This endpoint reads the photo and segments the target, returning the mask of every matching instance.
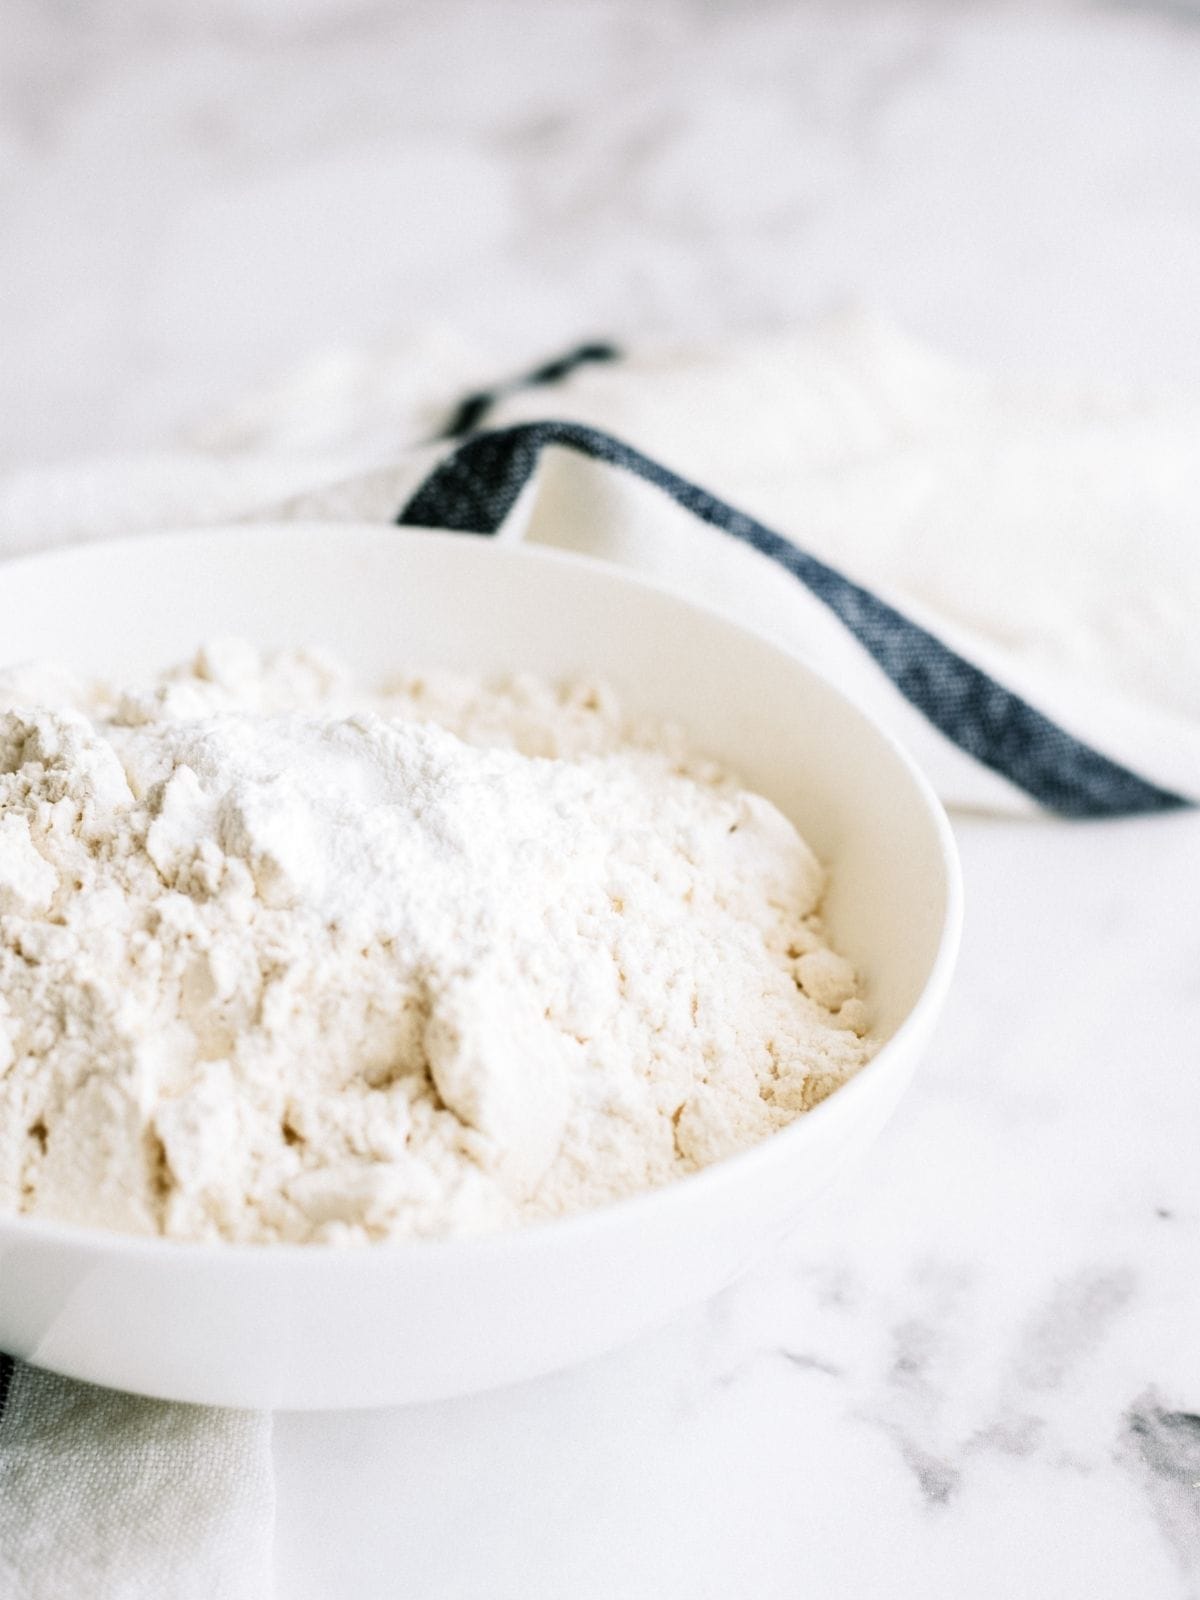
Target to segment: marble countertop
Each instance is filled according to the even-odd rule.
[[[585,336],[656,337],[771,327],[849,298],[875,304],[940,347],[1004,369],[1200,384],[1200,7],[749,6],[729,0],[374,5],[238,0],[161,8],[145,0],[73,11],[27,3],[6,12],[0,56],[0,468],[164,444],[305,358],[443,324],[505,366]],[[803,1231],[742,1284],[639,1344],[579,1370],[494,1395],[400,1412],[277,1418],[280,1598],[673,1600],[740,1595],[1189,1600],[1200,1581],[1200,818],[1095,826],[957,820],[969,904],[961,968],[943,1028],[911,1095],[864,1166],[814,1207]]]

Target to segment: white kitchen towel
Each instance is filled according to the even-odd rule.
[[[7,1600],[266,1600],[272,1595],[274,1501],[270,1414],[221,1410],[135,1398],[6,1361],[0,1385],[5,1391],[0,1433],[0,1594]]]
[[[1193,399],[998,381],[944,361],[876,319],[854,315],[796,332],[699,351],[623,354],[590,344],[511,383],[453,396],[475,368],[461,346],[431,335],[407,353],[321,356],[290,381],[210,424],[187,450],[22,475],[0,486],[0,552],[139,528],[293,516],[434,524],[569,547],[644,570],[772,635],[823,667],[905,741],[951,806],[1102,817],[1167,809],[1200,795],[1200,406]]]
[[[624,354],[589,344],[507,383],[478,388],[483,363],[445,336],[367,355],[328,353],[166,453],[25,471],[0,484],[0,555],[111,534],[206,523],[296,518],[432,525],[571,548],[633,567],[738,617],[821,665],[906,741],[950,804],[1087,817],[1163,811],[1200,796],[1200,406],[1191,399],[1009,384],[958,369],[871,318],[850,317],[809,329],[702,350]],[[0,1423],[0,1598],[268,1595],[273,1528],[269,1419],[119,1397],[7,1363],[8,1402]]]

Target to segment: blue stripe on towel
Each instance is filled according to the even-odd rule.
[[[468,394],[457,404],[448,421],[436,437],[448,440],[462,438],[477,431],[493,407],[509,394],[523,389],[561,383],[582,365],[618,360],[621,352],[609,342],[593,341],[575,347],[562,355],[544,362],[534,369],[509,382]]]
[[[1068,817],[1097,818],[1170,811],[1189,804],[1183,797],[1154,785],[1083,742],[872,593],[745,514],[602,431],[573,422],[548,420],[473,434],[436,467],[400,512],[396,523],[491,535],[499,530],[547,446],[564,447],[632,473],[659,487],[693,515],[770,557],[800,581],[836,615],[902,693],[939,730],[969,755],[1008,779],[1049,810]]]

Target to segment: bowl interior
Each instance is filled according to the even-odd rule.
[[[266,646],[322,644],[337,652],[368,679],[401,667],[437,666],[487,675],[522,669],[552,676],[595,673],[612,684],[629,710],[669,717],[682,723],[698,746],[734,764],[748,784],[774,799],[834,870],[827,911],[835,941],[863,970],[878,1032],[891,1036],[914,1007],[932,971],[946,928],[953,885],[944,817],[910,764],[872,724],[811,670],[732,623],[610,567],[560,553],[466,536],[372,527],[286,524],[149,536],[12,562],[3,569],[6,618],[0,665],[41,656],[108,677],[150,671],[180,660],[207,636],[239,634]]]

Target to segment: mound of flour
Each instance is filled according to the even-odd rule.
[[[665,1182],[761,1139],[813,1105],[861,1065],[871,1052],[852,969],[826,946],[818,917],[823,871],[795,830],[772,806],[689,753],[670,728],[629,726],[604,688],[516,679],[502,685],[409,678],[368,694],[324,657],[295,653],[268,659],[229,641],[140,690],[76,685],[48,669],[0,674],[0,1208],[118,1229],[196,1239],[330,1241],[481,1231],[584,1207]]]

